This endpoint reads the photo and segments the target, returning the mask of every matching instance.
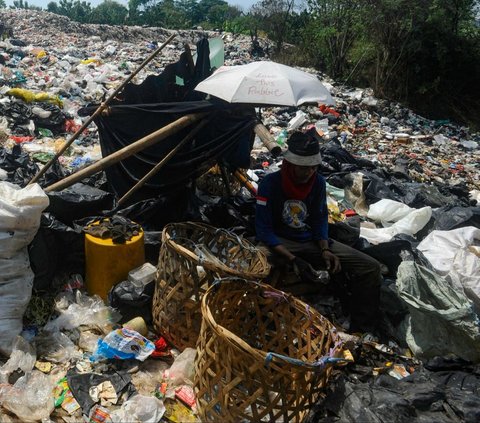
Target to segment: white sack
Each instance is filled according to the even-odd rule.
[[[468,248],[473,245],[476,240],[480,240],[480,229],[473,227],[466,227],[447,231],[432,231],[417,247],[429,261],[434,269],[440,274],[449,277],[455,285],[463,287],[467,296],[480,308],[480,259]]]
[[[407,215],[389,227],[385,228],[376,228],[374,229],[361,226],[360,229],[360,236],[366,239],[373,244],[377,244],[390,241],[396,234],[404,234],[412,236],[422,229],[430,220],[432,213],[431,207],[425,207],[420,209],[414,209]]]
[[[412,212],[412,208],[405,204],[393,200],[387,199],[383,199],[370,205],[367,215],[368,218],[376,222],[381,222],[385,226],[384,222],[396,222],[406,216]]]
[[[38,184],[33,184],[23,188],[8,182],[0,182],[0,352],[9,355],[12,349],[13,342],[16,336],[21,333],[23,316],[31,297],[34,275],[31,269],[27,249],[28,244],[32,241],[39,227],[42,212],[49,204],[48,198]]]
[[[24,188],[18,186],[3,180],[0,184],[0,231],[12,231],[19,230],[36,232],[40,224],[41,213],[49,204],[49,199],[38,184],[31,184]]]
[[[30,300],[34,277],[34,275],[30,267],[28,252],[25,246],[21,251],[17,252],[16,255],[9,259],[0,258],[0,352],[6,355],[11,353],[14,340],[22,331],[23,321],[23,315]]]

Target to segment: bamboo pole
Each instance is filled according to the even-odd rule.
[[[198,133],[201,128],[203,128],[208,121],[208,119],[204,119],[176,146],[153,168],[141,179],[126,193],[122,196],[118,202],[118,206],[122,205],[126,200],[146,183],[152,177],[163,167],[167,164],[170,159],[175,155],[178,150],[182,147],[189,141]]]
[[[149,147],[162,140],[176,133],[207,115],[207,113],[199,113],[195,114],[190,114],[182,117],[160,129],[115,152],[108,156],[48,187],[43,190],[47,192],[61,190],[71,185],[84,178],[103,170],[112,165],[144,149]]]
[[[256,134],[271,153],[275,157],[279,155],[282,151],[281,147],[277,144],[274,138],[267,128],[261,123],[257,123],[254,127],[254,131]]]
[[[241,172],[237,169],[236,171],[235,169],[234,175],[241,184],[245,186],[254,197],[256,197],[257,193],[257,191],[253,185],[247,177]]]
[[[133,73],[128,76],[120,86],[116,88],[114,92],[109,96],[105,102],[101,103],[97,109],[83,124],[67,142],[62,147],[55,155],[31,180],[28,184],[29,185],[37,181],[71,145],[78,137],[90,124],[107,106],[125,86],[129,82],[137,75],[139,71],[145,67],[177,34],[172,34],[164,43],[147,58],[145,59]]]

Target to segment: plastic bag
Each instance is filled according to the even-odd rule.
[[[194,366],[194,362],[196,355],[196,349],[192,348],[186,348],[175,360],[170,368],[168,373],[169,379],[169,389],[180,385],[185,384],[193,385],[194,373],[195,375]]]
[[[462,291],[452,286],[447,279],[440,276],[426,268],[417,264],[412,260],[405,260],[399,265],[396,283],[400,297],[406,302],[410,313],[401,327],[406,342],[414,354],[425,358],[452,353],[466,360],[476,362],[480,361],[480,337],[479,320],[472,308],[472,304]]]
[[[165,407],[162,401],[152,396],[144,396],[139,394],[128,400],[122,404],[121,408],[112,412],[111,415],[112,422],[117,423],[130,422],[153,423],[159,422],[165,412]]]
[[[23,422],[33,422],[48,419],[54,408],[54,398],[52,392],[54,387],[47,375],[35,370],[19,378],[14,385],[4,385],[0,386],[0,403],[4,408],[13,413]]]
[[[76,291],[74,300],[65,310],[61,312],[60,316],[54,320],[47,323],[43,329],[54,332],[64,329],[70,330],[82,326],[102,329],[118,321],[120,317],[118,313],[110,307],[106,306],[101,298],[95,295],[91,297],[81,293],[80,291]]]
[[[63,332],[55,332],[51,333],[47,332],[43,332],[34,339],[37,347],[38,357],[56,363],[66,363],[72,360],[79,359],[83,356],[82,355],[73,342]]]
[[[9,375],[18,369],[22,370],[25,373],[32,371],[36,360],[36,356],[34,348],[21,336],[17,336],[14,342],[9,360],[0,368],[0,383],[8,383],[8,379]]]
[[[118,359],[135,359],[143,361],[155,350],[154,344],[137,332],[126,328],[121,328],[108,333],[103,340],[99,340],[97,346],[96,350],[91,358],[92,361],[98,361],[104,359],[109,359],[113,358]]]

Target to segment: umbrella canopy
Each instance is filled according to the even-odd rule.
[[[288,66],[268,61],[259,61],[239,66],[222,66],[215,73],[198,84],[194,90],[209,94],[222,99],[230,103],[241,103],[286,106],[298,106],[305,103],[322,103],[332,105],[336,104],[329,91],[316,76]]]

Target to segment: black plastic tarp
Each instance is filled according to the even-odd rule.
[[[203,100],[205,94],[194,91],[194,87],[202,80],[211,74],[208,40],[202,39],[197,44],[197,60],[193,69],[187,52],[183,53],[178,62],[168,65],[161,74],[148,76],[140,85],[129,83],[108,108],[108,113],[99,115],[95,120],[99,134],[103,158],[189,114],[203,113],[207,115],[208,122],[193,138],[182,147],[166,165],[129,199],[130,204],[139,201],[174,191],[192,179],[199,176],[216,162],[220,162],[231,168],[248,168],[250,164],[250,152],[253,145],[254,135],[252,128],[256,121],[254,107],[228,104],[222,100],[209,101]],[[150,147],[133,155],[110,167],[106,171],[107,178],[113,192],[119,197],[126,193],[190,133],[198,122],[187,127]],[[97,109],[98,105],[83,108],[79,111],[80,115],[92,115]],[[177,84],[177,77],[182,80],[184,84]]]
[[[202,174],[218,160],[233,168],[239,167],[248,168],[250,163],[250,153],[254,138],[252,128],[256,121],[254,109],[206,101],[191,102],[112,106],[108,115],[99,117],[95,121],[99,129],[100,141],[103,157],[107,156],[123,148],[186,115],[196,113],[208,113],[209,122],[197,134],[194,139],[179,150],[171,160],[132,197],[134,201],[155,197],[159,194],[174,190],[177,186],[186,184],[189,180]],[[192,130],[193,125],[106,169],[107,178],[115,194],[120,197],[128,191],[174,148]],[[93,113],[95,107],[83,108],[83,114]]]

